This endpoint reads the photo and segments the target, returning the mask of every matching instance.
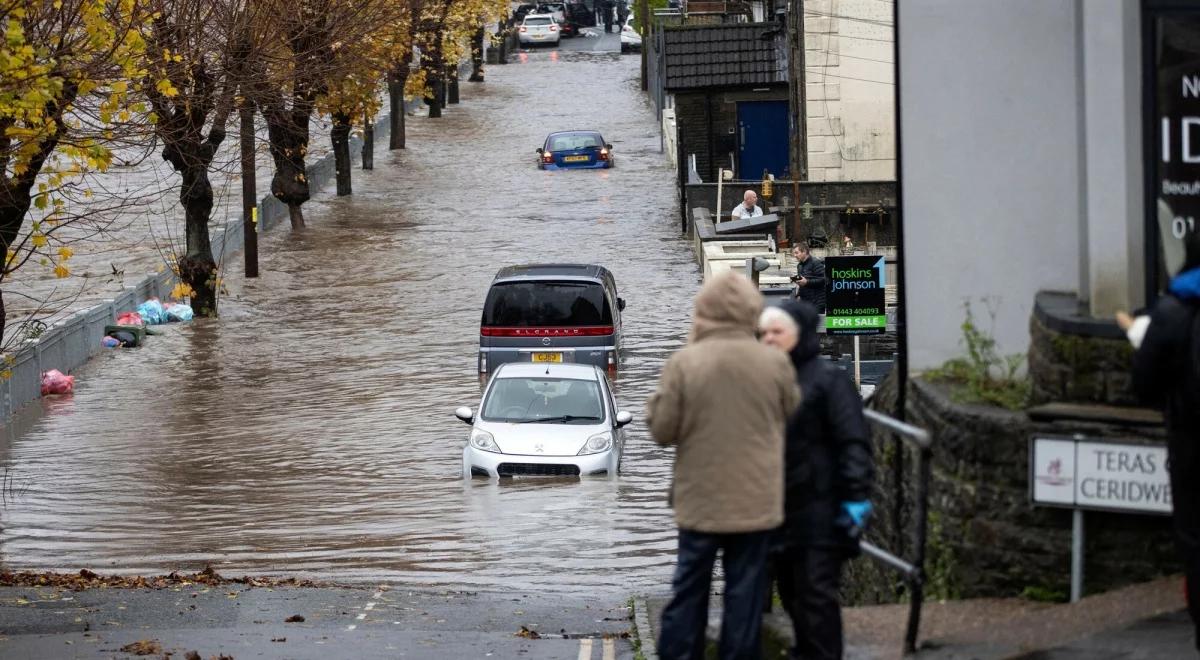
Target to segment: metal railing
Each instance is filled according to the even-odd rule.
[[[868,556],[900,573],[908,585],[910,598],[909,615],[905,633],[904,652],[908,654],[915,653],[924,596],[926,547],[928,524],[928,504],[931,474],[932,438],[927,431],[868,408],[863,411],[869,423],[914,446],[918,455],[915,503],[915,518],[912,530],[912,559],[907,560],[864,540],[860,542],[860,549]],[[896,507],[893,514],[893,522],[896,534],[900,537],[900,512],[904,498],[901,486],[902,467],[901,454],[897,452]]]

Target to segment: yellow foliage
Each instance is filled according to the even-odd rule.
[[[72,257],[74,253],[72,249],[65,246],[61,246],[57,251],[59,256],[62,261],[66,261]]]
[[[79,186],[70,180],[89,169],[104,170],[113,162],[109,141],[116,135],[104,121],[117,113],[128,112],[136,82],[145,76],[138,63],[144,43],[141,33],[147,19],[144,0],[28,0],[4,5],[8,14],[0,13],[0,121],[6,140],[0,141],[0,183],[31,194],[32,205],[26,214],[55,226],[62,220],[65,203],[60,191]],[[50,239],[34,221],[23,246],[7,251],[4,274],[30,260],[51,265],[45,257],[34,257],[34,252],[47,247]],[[85,127],[77,108],[86,98],[87,104],[96,106],[100,125]],[[57,253],[62,261],[71,258],[71,248],[61,247]],[[61,262],[53,270],[60,278],[70,274]]]
[[[186,283],[180,282],[171,291],[170,296],[174,299],[181,299],[193,297],[195,293],[194,289]]]
[[[70,272],[68,268],[65,264],[60,263],[54,266],[54,273],[57,278],[65,278],[69,276]]]

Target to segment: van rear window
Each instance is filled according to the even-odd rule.
[[[482,326],[518,327],[577,326],[609,326],[613,324],[611,309],[607,303],[602,285],[598,283],[576,282],[537,281],[502,283],[492,286],[486,300],[482,317]]]

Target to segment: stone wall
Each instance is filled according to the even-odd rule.
[[[1017,596],[1028,591],[1066,594],[1069,590],[1071,511],[1031,506],[1028,493],[1029,443],[1034,434],[1065,435],[1080,433],[1092,437],[1151,443],[1164,443],[1163,429],[1117,422],[1035,421],[1026,413],[957,403],[949,390],[918,378],[909,380],[907,420],[930,431],[934,438],[930,510],[930,531],[927,567],[931,598]],[[1087,512],[1085,590],[1092,593],[1178,571],[1168,517]],[[901,530],[910,530],[915,479],[908,478],[903,496],[897,497],[892,470],[898,459],[904,461],[906,474],[913,474],[916,459],[912,451],[898,451],[890,440],[877,439],[878,491],[875,499],[880,511],[870,537],[886,547],[896,548],[898,539],[889,514],[899,499],[902,503]],[[855,602],[878,602],[897,598],[895,575],[859,560],[848,570],[847,596]],[[897,402],[894,373],[877,391],[871,406],[889,413]]]
[[[1084,314],[1074,295],[1069,293],[1041,292],[1037,297],[1030,323],[1031,340],[1028,355],[1029,374],[1033,384],[1033,403],[1056,402],[1088,403],[1134,407],[1138,402],[1132,387],[1130,373],[1133,348],[1112,321],[1092,319]]]

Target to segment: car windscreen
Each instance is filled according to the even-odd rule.
[[[525,25],[548,25],[552,23],[552,17],[545,15],[538,16],[527,16],[525,19]]]
[[[553,281],[502,282],[493,285],[486,298],[482,319],[482,326],[505,327],[542,327],[609,326],[613,325],[612,313],[605,296],[603,285],[595,282]]]
[[[597,381],[547,378],[499,378],[495,380],[482,407],[481,416],[485,421],[519,423],[536,423],[595,424],[604,420],[605,414]]]
[[[592,149],[599,149],[604,145],[601,136],[597,133],[588,133],[580,132],[578,133],[564,133],[552,135],[548,142],[550,152]]]

